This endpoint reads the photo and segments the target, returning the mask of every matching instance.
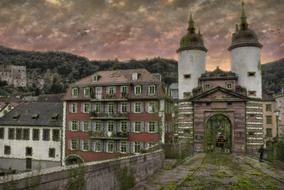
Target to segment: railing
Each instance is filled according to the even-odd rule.
[[[99,131],[90,131],[89,133],[91,137],[91,138],[106,139],[127,139],[128,137],[128,132],[115,132]]]
[[[90,116],[92,120],[92,118],[95,119],[128,119],[128,113],[115,113],[101,112],[103,113],[99,112],[90,112]]]
[[[102,101],[107,101],[120,100],[124,100],[128,98],[129,96],[129,94],[127,93],[120,93],[119,95],[113,94],[107,94],[103,96],[102,95],[100,99],[96,98],[96,96],[92,96],[92,97],[94,101],[99,101],[97,100]]]

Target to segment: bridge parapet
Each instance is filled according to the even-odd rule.
[[[41,189],[52,190],[56,189],[60,190],[71,189],[85,189],[89,190],[93,189],[98,190],[102,189],[105,190],[111,189],[112,190],[121,189],[121,187],[130,188],[131,186],[144,180],[162,168],[164,160],[164,150],[158,150],[153,152],[137,155],[102,161],[96,162],[85,163],[81,165],[50,168],[37,171],[28,172],[20,174],[12,175],[0,178],[0,190],[13,189],[23,190],[26,189]]]

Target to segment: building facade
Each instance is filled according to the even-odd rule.
[[[66,164],[108,159],[129,154],[138,153],[151,147],[161,142],[164,143],[168,135],[171,131],[172,120],[171,109],[171,100],[168,95],[168,90],[161,81],[160,75],[150,73],[144,69],[136,69],[132,70],[100,71],[73,84],[68,89],[64,98],[64,114],[65,138],[65,160]]]
[[[15,87],[26,87],[27,83],[26,68],[25,66],[9,65],[0,65],[0,79],[1,81],[5,81],[9,84],[7,85],[12,85]]]
[[[179,56],[179,113],[178,119],[179,125],[179,140],[192,143],[196,152],[212,151],[221,146],[226,152],[243,153],[255,153],[264,142],[263,133],[262,82],[260,62],[260,50],[262,46],[259,42],[255,33],[248,26],[243,3],[241,18],[241,23],[236,25],[236,30],[232,37],[232,42],[229,48],[231,56],[231,71],[223,71],[218,68],[212,72],[205,71],[205,58],[207,50],[204,45],[202,36],[200,32],[196,32],[192,16],[190,16],[189,22],[188,33],[180,40],[180,47],[177,51]]]
[[[47,168],[61,165],[62,153],[62,111],[62,103],[38,102],[31,102],[27,103],[22,103],[10,112],[0,119],[0,145],[1,149],[0,154],[0,169],[10,169],[20,171],[39,169]]]

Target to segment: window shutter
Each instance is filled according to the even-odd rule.
[[[149,132],[149,122],[145,122],[145,132]]]
[[[80,140],[80,150],[83,150],[84,143],[83,140]]]
[[[72,121],[69,121],[69,131],[73,130],[72,129]]]
[[[72,140],[69,140],[68,146],[68,150],[69,148],[71,151],[72,147]]]
[[[80,131],[84,131],[84,121],[80,121],[79,124],[79,129]]]

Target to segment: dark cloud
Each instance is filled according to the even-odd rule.
[[[94,59],[109,59],[116,58],[123,59],[157,57],[177,58],[176,51],[181,37],[186,33],[189,8],[193,13],[196,24],[203,34],[206,46],[209,50],[207,56],[207,68],[212,69],[219,65],[227,69],[229,61],[229,53],[227,49],[230,44],[231,36],[236,24],[239,20],[240,10],[240,0],[235,0],[120,0],[0,0],[0,43],[10,47],[31,50],[38,50],[42,51],[55,50],[67,51]],[[255,30],[264,46],[262,53],[262,62],[268,62],[283,57],[284,47],[284,21],[284,0],[246,0],[246,8],[250,27]]]

